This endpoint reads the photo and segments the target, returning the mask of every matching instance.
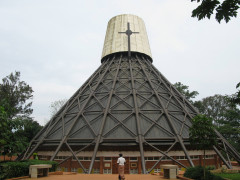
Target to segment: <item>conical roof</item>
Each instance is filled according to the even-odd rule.
[[[189,145],[189,128],[191,125],[191,120],[198,112],[153,65],[150,55],[140,51],[136,51],[132,52],[131,57],[125,50],[104,55],[100,66],[92,75],[76,92],[40,132],[35,136],[25,154],[23,158],[29,158],[34,151],[41,150],[50,150],[54,151],[51,161],[61,149],[70,150],[74,156],[83,149],[89,148],[93,150],[93,158],[88,172],[91,172],[96,154],[99,149],[119,147],[117,148],[131,147],[140,150],[143,172],[146,173],[144,159],[144,148],[148,148],[156,150],[160,152],[164,155],[173,148],[184,151],[190,165],[194,166],[192,161],[188,153]],[[218,133],[219,138],[221,141],[220,145],[227,147],[226,151],[230,151],[234,157],[240,159],[238,154],[234,148]],[[230,166],[216,147],[215,152]]]
[[[185,138],[189,138],[188,129],[191,124],[191,117],[197,114],[196,110],[188,102],[152,64],[149,59],[145,59],[144,55],[134,54],[130,61],[125,54],[117,55],[106,60],[84,85],[75,93],[63,108],[59,111],[41,134],[34,139],[38,141],[43,138],[47,140],[60,140],[66,136],[70,139],[75,140],[85,139],[94,140],[100,133],[103,140],[114,143],[121,139],[126,139],[135,141],[137,136],[140,134],[146,139],[158,139],[171,138],[175,139],[176,133]],[[79,140],[79,144],[84,143]]]

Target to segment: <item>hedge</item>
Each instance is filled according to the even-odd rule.
[[[29,167],[30,165],[41,164],[51,164],[52,166],[52,168],[50,168],[50,172],[56,171],[57,167],[57,162],[53,161],[49,161],[35,160],[24,160],[20,161],[14,161],[4,162],[0,162],[0,180],[2,179],[18,177],[24,176],[28,176],[29,174]]]
[[[187,168],[186,172],[184,173],[184,177],[186,177],[196,180],[204,180],[204,167],[200,166],[195,166],[197,167],[191,167]],[[208,170],[213,168],[206,168],[206,175],[205,180],[223,180],[223,178],[219,176],[217,176],[213,174]]]

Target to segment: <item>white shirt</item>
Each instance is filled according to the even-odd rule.
[[[119,157],[117,161],[118,164],[120,165],[124,165],[125,161],[126,162],[125,158],[121,157]]]

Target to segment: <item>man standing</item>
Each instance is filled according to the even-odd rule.
[[[126,162],[125,158],[121,157],[124,155],[120,154],[119,153],[119,157],[117,161],[118,165],[119,180],[123,179],[124,180],[125,179],[124,172],[124,163]]]

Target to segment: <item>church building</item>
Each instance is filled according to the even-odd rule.
[[[189,127],[191,127],[191,119],[199,113],[192,105],[159,71],[153,64],[153,61],[146,30],[143,20],[137,16],[128,14],[124,14],[112,18],[108,24],[101,60],[101,64],[98,68],[75,93],[57,113],[33,139],[23,155],[21,159],[27,159],[31,157],[34,152],[38,153],[40,159],[53,160],[59,162],[59,168],[65,171],[69,171],[83,173],[97,173],[112,174],[117,173],[117,159],[120,152],[126,158],[125,173],[135,174],[156,172],[160,172],[160,165],[165,164],[173,164],[178,166],[183,169],[189,167],[203,164],[203,151],[194,149],[189,142]],[[230,158],[233,158],[240,163],[240,156],[236,150],[227,142],[221,134],[216,131],[218,139],[218,144],[211,149],[207,150],[205,156],[207,165],[218,167],[224,164],[229,168],[232,168]]]

